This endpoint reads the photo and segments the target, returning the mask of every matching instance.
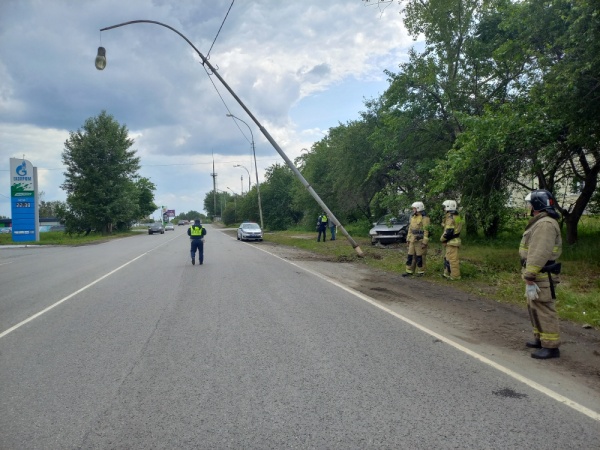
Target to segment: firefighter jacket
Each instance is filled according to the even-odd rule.
[[[443,233],[441,237],[441,242],[446,244],[450,246],[455,246],[457,247],[461,245],[460,233],[462,229],[463,223],[462,218],[456,213],[450,212],[446,212],[442,221]]]
[[[542,212],[531,219],[528,224],[523,235],[519,248],[519,252],[523,268],[522,273],[524,280],[539,282],[547,281],[547,275],[541,272],[542,268],[547,265],[553,263],[560,257],[562,250],[562,241],[560,229],[557,220],[549,216],[547,212]]]
[[[430,218],[424,213],[417,212],[411,217],[409,227],[407,238],[407,242],[423,241],[422,242],[423,245],[427,245],[429,238]]]

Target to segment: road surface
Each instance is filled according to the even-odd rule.
[[[204,265],[191,266],[184,226],[162,235],[143,235],[99,244],[76,247],[2,248],[0,257],[0,449],[105,448],[334,448],[600,448],[600,408],[553,395],[553,386],[540,386],[457,346],[447,336],[431,334],[426,326],[405,320],[363,296],[265,251],[262,243],[243,243],[208,225]]]

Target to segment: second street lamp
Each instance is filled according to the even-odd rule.
[[[243,120],[232,114],[226,114],[227,117],[230,117],[243,123],[247,126],[251,134],[251,143],[254,161],[256,178],[256,182],[258,201],[259,212],[261,229],[265,230],[264,229],[262,207],[261,202],[260,187],[258,179],[257,160],[256,161],[255,147],[253,135],[252,131],[249,125]]]
[[[174,28],[161,22],[149,20],[134,20],[99,29],[101,32],[133,24],[144,23],[158,25],[169,29],[177,34],[187,42],[201,59],[203,66],[208,67],[210,73],[216,77],[248,115],[286,163],[310,194],[322,208],[335,225],[339,226],[339,231],[344,235],[351,244],[359,257],[365,256],[360,247],[338,220],[297,168],[273,138],[220,75],[218,71],[210,62],[194,45],[189,39],[180,32]],[[99,47],[96,62],[96,69],[103,70],[106,65],[106,51],[103,47]]]

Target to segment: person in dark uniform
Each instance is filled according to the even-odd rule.
[[[325,212],[321,212],[323,213],[318,217],[317,226],[318,235],[317,242],[320,242],[321,236],[322,234],[324,243],[326,240],[326,232],[328,225],[328,218]]]
[[[194,224],[188,229],[187,233],[190,238],[191,242],[191,246],[190,251],[192,264],[195,265],[195,258],[196,250],[198,250],[199,256],[199,264],[202,265],[203,264],[204,254],[203,248],[204,242],[204,237],[206,234],[206,230],[201,224],[200,219],[195,219]]]

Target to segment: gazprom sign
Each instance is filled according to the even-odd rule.
[[[12,238],[13,242],[39,241],[39,221],[37,204],[38,194],[37,169],[29,161],[24,159],[10,158],[11,213],[12,215]]]

